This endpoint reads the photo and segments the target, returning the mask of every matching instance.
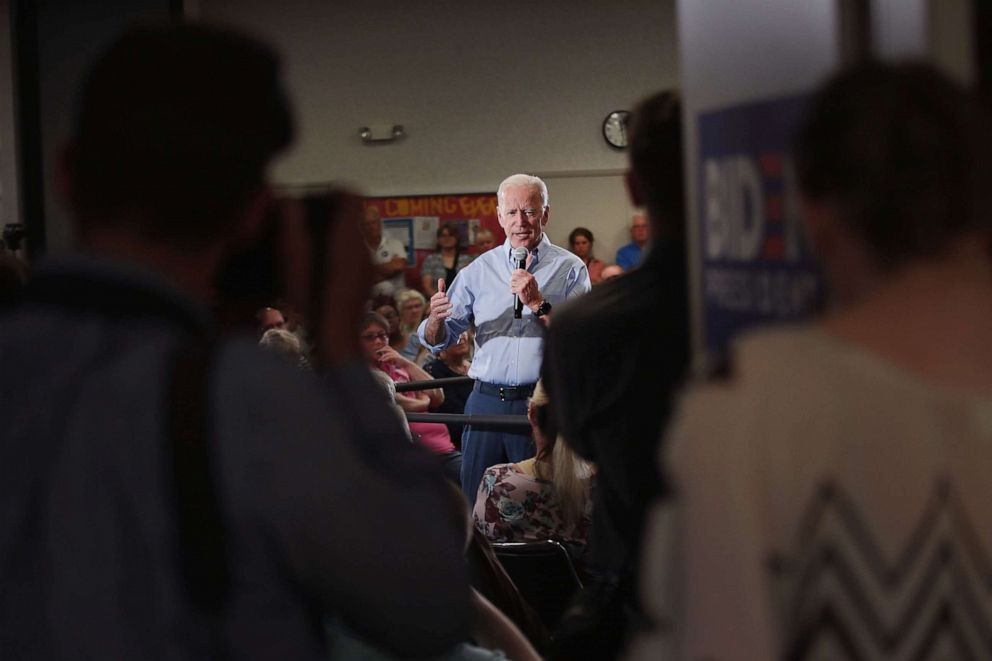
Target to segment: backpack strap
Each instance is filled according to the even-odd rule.
[[[213,658],[227,658],[227,648],[223,635],[222,622],[232,585],[228,551],[228,535],[217,488],[215,465],[210,439],[209,374],[212,368],[216,342],[199,337],[179,345],[175,357],[168,403],[168,437],[171,444],[172,479],[180,552],[180,569],[189,601],[208,619]]]

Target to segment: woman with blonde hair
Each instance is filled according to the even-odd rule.
[[[476,526],[493,542],[529,541],[550,539],[563,543],[580,561],[586,546],[590,507],[591,466],[576,456],[559,436],[543,382],[539,381],[528,404],[528,413],[537,451],[534,457],[521,462],[495,465],[484,471],[473,514]]]

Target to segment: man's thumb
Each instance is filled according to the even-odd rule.
[[[443,278],[442,278],[438,280],[437,287],[437,291],[440,293],[444,293],[445,289],[445,282]]]

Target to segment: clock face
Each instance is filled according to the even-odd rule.
[[[609,113],[604,120],[602,128],[604,138],[611,147],[618,149],[625,149],[628,143],[627,126],[630,112],[621,110]]]

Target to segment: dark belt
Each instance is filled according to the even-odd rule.
[[[475,390],[484,394],[499,397],[501,401],[512,401],[525,399],[531,396],[535,388],[535,384],[530,384],[515,386],[507,386],[476,381],[474,387]]]

